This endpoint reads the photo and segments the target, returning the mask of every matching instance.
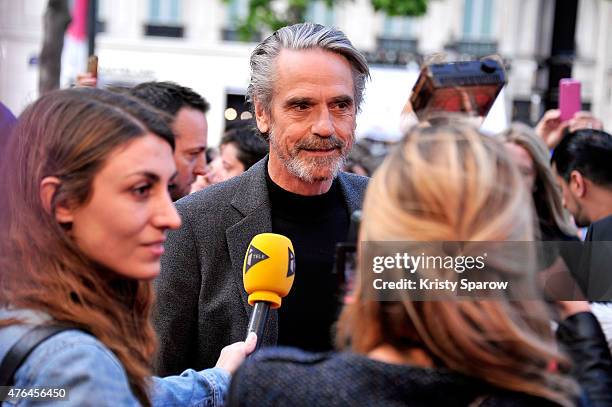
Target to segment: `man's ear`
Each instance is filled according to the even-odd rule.
[[[586,193],[587,186],[586,185],[586,181],[582,174],[578,170],[573,170],[570,174],[569,184],[569,188],[572,193],[577,197],[582,198]]]
[[[257,126],[259,130],[262,134],[267,134],[270,129],[270,119],[268,114],[264,108],[262,103],[256,99],[254,100],[255,110],[255,115]]]
[[[73,212],[68,206],[66,202],[55,202],[55,208],[53,208],[53,199],[61,183],[61,182],[57,177],[49,176],[43,179],[40,184],[40,197],[44,209],[48,213],[54,216],[58,223],[62,224],[67,223],[71,223],[73,220]]]

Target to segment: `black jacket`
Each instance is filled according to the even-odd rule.
[[[581,312],[571,316],[560,323],[557,332],[557,338],[571,358],[574,364],[572,374],[581,386],[589,400],[591,406],[612,406],[612,357],[602,330],[595,316],[589,312]]]
[[[589,228],[585,239],[581,262],[580,275],[577,279],[586,297],[590,301],[612,301],[612,215],[591,224]]]
[[[182,225],[178,230],[170,231],[165,246],[166,251],[161,259],[161,273],[155,281],[157,304],[154,314],[154,324],[160,340],[156,369],[156,374],[163,376],[178,374],[189,368],[199,370],[214,366],[222,348],[234,342],[244,340],[252,307],[248,304],[246,291],[244,290],[242,268],[249,243],[256,234],[272,231],[271,207],[266,179],[267,158],[257,163],[241,175],[183,198],[175,204],[182,219]],[[353,174],[339,173],[338,178],[349,214],[360,208],[368,179]],[[277,344],[278,324],[277,310],[270,310],[264,336],[258,339],[264,346]],[[295,246],[296,254],[301,248]]]
[[[469,406],[488,407],[545,407],[558,405],[548,400],[521,393],[499,389],[479,380],[442,368],[433,369],[409,365],[389,364],[349,352],[318,354],[308,353],[289,348],[268,349],[260,351],[248,359],[234,375],[230,388],[228,405],[233,406],[344,406],[425,407],[434,406],[457,407]]]

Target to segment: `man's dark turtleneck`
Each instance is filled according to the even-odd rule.
[[[273,182],[266,169],[266,178],[271,206],[273,232],[287,236],[292,241],[296,256],[296,276],[291,291],[282,301],[282,305],[279,311],[279,324],[278,345],[292,346],[311,351],[327,351],[333,348],[332,324],[336,321],[340,309],[338,276],[334,273],[334,256],[336,243],[346,241],[349,225],[349,215],[338,179],[334,180],[329,191],[321,195],[305,196],[286,191]]]

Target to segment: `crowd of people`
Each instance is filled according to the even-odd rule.
[[[250,58],[251,78],[247,95],[254,119],[238,123],[223,134],[216,159],[209,156],[207,114],[210,104],[193,90],[172,82],[148,82],[124,91],[96,89],[92,78],[81,78],[81,86],[43,94],[16,119],[3,111],[2,132],[0,175],[0,386],[67,389],[69,405],[225,405],[588,406],[612,406],[612,306],[612,278],[607,278],[612,252],[604,243],[612,239],[612,137],[597,118],[584,111],[563,122],[558,111],[547,111],[535,129],[518,123],[496,137],[482,135],[470,117],[446,116],[407,127],[401,140],[367,163],[346,162],[355,141],[356,119],[370,73],[366,59],[340,30],[308,22],[281,28],[257,45]],[[495,272],[534,288],[542,281],[542,273],[561,270],[575,285],[571,298],[552,298],[543,289],[527,299],[505,290],[498,297],[418,301],[405,289],[394,302],[373,300],[365,284],[372,272],[359,256],[351,301],[344,301],[344,287],[335,268],[336,247],[350,238],[355,212],[361,211],[357,250],[367,242],[571,242],[573,249],[551,254],[544,271],[498,261]],[[279,309],[270,310],[263,336],[245,335],[252,310],[243,287],[243,266],[251,238],[268,231],[289,237],[295,249],[295,283]],[[441,278],[444,270],[432,269],[427,276]],[[584,244],[577,228],[589,227]],[[46,399],[49,404],[67,401]]]

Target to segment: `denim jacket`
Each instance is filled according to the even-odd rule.
[[[53,336],[36,347],[17,371],[14,377],[14,387],[30,387],[63,388],[67,390],[68,401],[49,401],[43,405],[72,406],[138,406],[139,402],[131,391],[126,372],[119,360],[109,349],[93,336],[78,330],[67,330]],[[198,372],[190,369],[186,370],[179,376],[171,376],[163,378],[151,377],[149,395],[154,406],[219,406],[224,403],[230,379],[229,373],[219,367]],[[13,345],[32,325],[14,325],[0,329],[0,360],[4,357]],[[0,319],[15,317],[33,324],[42,322],[50,318],[44,314],[29,311],[0,309]],[[21,398],[17,405],[22,406],[42,404]],[[3,401],[2,407],[12,405]]]

